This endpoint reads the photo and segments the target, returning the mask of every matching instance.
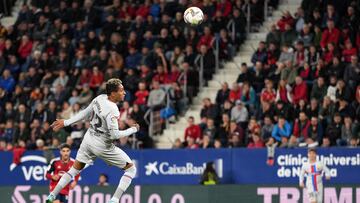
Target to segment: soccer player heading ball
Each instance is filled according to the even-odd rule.
[[[122,131],[119,130],[118,121],[120,113],[116,104],[118,102],[123,101],[126,93],[120,79],[109,79],[106,84],[106,94],[100,95],[93,99],[87,108],[83,110],[70,119],[66,120],[61,119],[57,120],[51,125],[55,131],[67,126],[71,125],[86,118],[91,115],[90,127],[85,134],[82,142],[77,154],[75,162],[68,172],[63,175],[54,189],[47,198],[46,203],[52,203],[55,199],[55,198],[61,190],[64,187],[70,182],[73,177],[77,176],[86,164],[92,164],[94,160],[98,157],[102,159],[107,163],[118,167],[125,171],[114,194],[109,203],[118,203],[121,196],[131,183],[136,174],[136,168],[126,153],[114,145],[112,141],[123,137],[128,136],[137,132],[140,126],[136,124],[126,130]]]
[[[322,178],[325,173],[326,180],[330,180],[330,172],[329,170],[324,163],[321,162],[316,160],[317,158],[317,153],[315,149],[311,147],[308,151],[308,162],[307,162],[303,164],[299,178],[299,183],[301,188],[302,188],[306,187],[308,194],[310,203],[322,203],[323,195],[323,187]],[[304,186],[304,178],[306,175],[306,183]]]

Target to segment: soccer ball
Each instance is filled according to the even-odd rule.
[[[201,9],[197,7],[189,7],[184,13],[184,20],[186,23],[191,25],[194,26],[198,25],[203,21],[204,17],[203,13]]]

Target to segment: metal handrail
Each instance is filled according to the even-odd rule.
[[[183,92],[186,98],[187,94],[187,75],[183,70],[177,81],[178,83],[182,85],[183,90]],[[181,83],[182,80],[185,82],[182,84]]]
[[[228,23],[227,25],[227,29],[230,33],[231,38],[234,43],[236,37],[235,22],[232,18]]]
[[[247,6],[246,16],[247,22],[246,30],[247,36],[250,32],[251,18],[251,16],[250,1],[251,0],[247,0],[246,2]]]
[[[203,65],[204,67],[203,60],[203,56],[200,54],[198,54],[195,59],[194,62],[195,65],[197,65],[199,73],[199,91],[201,91],[203,87],[203,70],[204,72],[203,68],[204,69]],[[201,64],[198,64],[199,63]]]
[[[264,0],[264,21],[267,21],[268,17],[268,5],[269,1],[268,3],[269,0]]]
[[[144,115],[144,120],[148,126],[150,124],[150,120],[149,122],[148,118],[151,111],[151,109],[148,109]]]
[[[232,61],[235,65],[237,69],[239,69],[241,72],[241,67],[238,65],[239,64],[234,61]]]
[[[153,132],[153,113],[152,109],[148,109],[145,114],[144,117],[144,119],[148,126],[149,126],[148,131],[149,136],[152,136]],[[150,117],[150,119],[147,118]]]
[[[219,36],[215,36],[214,42],[216,43],[214,43],[213,44],[212,42],[213,52],[215,56],[215,73],[217,73],[219,69],[219,42],[220,44]],[[214,45],[214,44],[215,44],[215,48]]]

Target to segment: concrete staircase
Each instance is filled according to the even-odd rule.
[[[194,100],[194,103],[186,113],[184,117],[180,118],[178,122],[169,125],[162,135],[154,137],[154,139],[156,142],[156,147],[164,149],[170,148],[175,140],[179,137],[183,142],[184,136],[184,132],[187,126],[187,122],[186,119],[190,116],[194,116],[196,124],[200,122],[200,113],[202,106],[202,99],[209,97],[213,101],[214,101],[218,90],[221,88],[221,83],[228,82],[230,86],[237,78],[240,73],[240,64],[244,62],[251,65],[251,57],[254,51],[258,46],[259,41],[264,41],[268,32],[270,25],[280,19],[283,11],[290,11],[292,15],[296,12],[301,3],[301,0],[280,0],[280,3],[278,9],[273,11],[272,16],[268,17],[267,21],[264,22],[258,33],[250,33],[245,42],[240,48],[240,50],[231,62],[227,62],[224,67],[224,68],[220,70],[214,75],[213,80],[209,81],[208,87],[204,87]]]
[[[22,7],[23,0],[17,0],[13,8],[12,9],[12,15],[7,17],[4,17],[0,20],[2,25],[5,27],[7,27],[11,26],[15,23],[18,16],[19,11],[21,10],[21,5]]]

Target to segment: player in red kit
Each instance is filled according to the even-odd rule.
[[[46,178],[50,180],[50,192],[54,189],[63,174],[67,173],[67,172],[71,167],[73,165],[74,161],[70,159],[70,151],[71,153],[70,146],[67,144],[62,144],[60,147],[60,154],[61,154],[60,158],[56,158],[52,160],[49,166],[46,174]],[[61,203],[67,203],[68,201],[69,190],[74,188],[76,185],[79,178],[79,175],[77,175],[72,183],[63,188],[60,192],[56,197],[56,200]]]

